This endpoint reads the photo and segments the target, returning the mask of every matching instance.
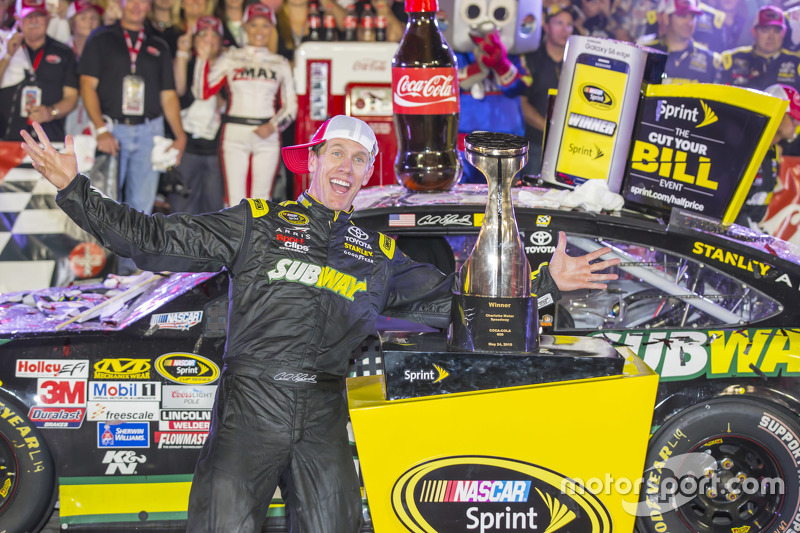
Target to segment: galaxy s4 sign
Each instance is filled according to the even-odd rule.
[[[540,466],[506,458],[479,456],[457,456],[442,458],[416,465],[402,474],[396,481],[391,494],[393,509],[399,520],[411,531],[430,533],[442,533],[454,531],[530,531],[554,533],[560,530],[600,533],[611,533],[611,520],[608,511],[593,494],[586,492],[562,491],[563,482],[569,478]]]

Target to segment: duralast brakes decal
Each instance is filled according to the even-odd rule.
[[[368,290],[366,279],[358,280],[354,277],[327,266],[323,267],[301,261],[284,258],[279,260],[274,268],[267,273],[270,283],[282,280],[316,287],[333,292],[351,301],[354,299],[355,293]],[[383,243],[381,239],[381,247],[383,250]]]
[[[703,376],[710,378],[747,377],[800,376],[800,358],[795,354],[800,353],[800,330],[782,329],[742,329],[742,330],[680,331],[665,332],[593,333],[589,335],[603,337],[617,346],[627,346],[660,375],[662,381],[681,381]]]
[[[699,242],[695,242],[692,251],[693,254],[709,258],[720,263],[736,267],[736,268],[750,272],[757,278],[765,277],[772,267],[769,265],[746,257],[739,253],[733,252],[707,244]]]
[[[97,380],[104,379],[116,380],[121,379],[125,380],[136,379],[150,379],[150,375],[151,363],[149,359],[129,358],[109,358],[100,360],[93,365],[94,373],[93,378]]]
[[[302,214],[293,211],[283,210],[278,213],[278,216],[285,221],[293,225],[306,225],[309,221],[308,217]]]
[[[577,491],[569,478],[537,465],[500,457],[470,456],[456,456],[437,459],[414,466],[402,474],[395,483],[391,495],[393,509],[398,518],[410,531],[430,533],[471,530],[482,531],[532,531],[554,533],[568,526],[568,531],[591,531],[595,533],[607,533],[611,531],[610,515],[601,502],[592,494],[584,490]]]
[[[202,356],[189,353],[170,353],[160,356],[155,362],[155,367],[158,373],[168,380],[177,383],[191,385],[200,385],[212,383],[217,380],[220,374],[219,367],[212,361]]]
[[[25,416],[17,413],[12,407],[0,400],[0,417],[8,423],[16,432],[7,435],[11,440],[10,444],[15,449],[17,454],[28,453],[34,466],[33,472],[39,472],[45,470],[44,462],[41,454],[40,444],[37,437],[30,435],[32,428]]]

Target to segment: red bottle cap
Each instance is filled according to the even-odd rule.
[[[405,12],[436,12],[439,10],[438,5],[438,0],[405,0]]]

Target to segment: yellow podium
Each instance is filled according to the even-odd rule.
[[[649,434],[658,376],[628,349],[624,347],[625,364],[621,375],[389,401],[385,400],[383,376],[348,378],[347,389],[352,423],[369,505],[376,533],[405,532],[432,533],[525,531],[591,533],[631,532]]]

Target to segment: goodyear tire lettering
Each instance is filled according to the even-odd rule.
[[[49,451],[37,428],[27,418],[28,408],[0,394],[0,452],[4,455],[11,455],[12,459],[0,473],[0,527],[4,531],[38,531],[48,518],[55,502],[56,493],[55,470],[53,461]]]

